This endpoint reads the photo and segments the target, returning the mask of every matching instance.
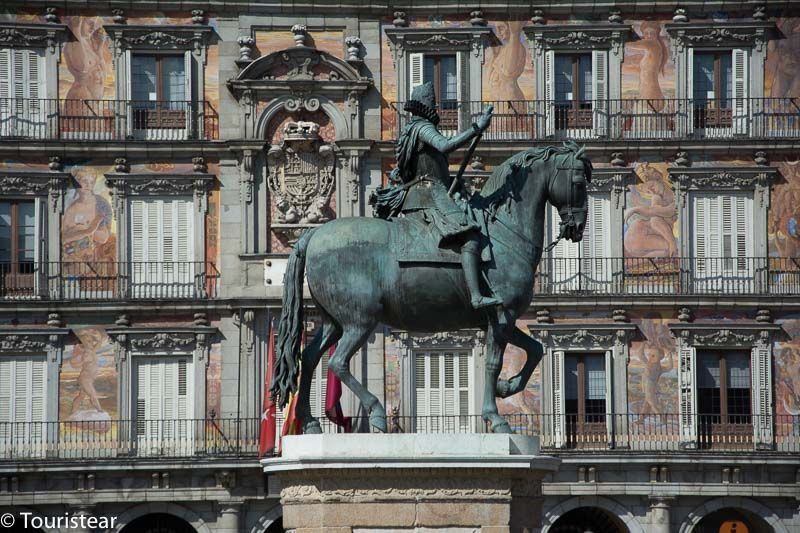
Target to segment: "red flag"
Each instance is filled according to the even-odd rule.
[[[302,427],[296,415],[296,406],[298,399],[298,394],[292,393],[291,392],[287,406],[284,409],[284,420],[281,432],[281,437],[289,435],[297,435],[302,434]],[[305,330],[301,334],[301,350],[305,350]],[[280,456],[282,449],[282,437],[279,443],[278,442],[277,452]]]
[[[275,449],[276,435],[276,405],[272,398],[269,390],[273,377],[275,358],[275,339],[274,320],[270,326],[270,334],[267,353],[267,365],[264,390],[263,406],[260,424],[259,457],[264,457]]]
[[[344,417],[341,405],[342,387],[342,383],[339,377],[334,373],[332,369],[328,368],[327,379],[325,405],[325,413],[328,419],[337,425],[343,428],[345,432],[351,432],[352,426],[352,417]],[[329,359],[333,356],[335,349],[335,345],[330,348]]]

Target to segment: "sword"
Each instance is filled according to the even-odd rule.
[[[456,176],[453,180],[448,191],[448,195],[452,197],[456,190],[458,184],[460,184],[467,165],[473,154],[479,141],[481,139],[483,132],[481,131],[473,140],[467,151]]]

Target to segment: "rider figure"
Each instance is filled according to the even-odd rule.
[[[452,137],[443,136],[437,128],[440,119],[437,111],[433,84],[429,82],[416,87],[404,108],[413,115],[409,123],[403,128],[396,146],[397,167],[393,171],[393,182],[403,181],[407,190],[401,212],[408,215],[418,213],[422,219],[430,221],[440,234],[439,247],[455,247],[460,249],[462,265],[473,308],[481,308],[502,303],[497,298],[484,296],[480,292],[479,278],[480,260],[480,228],[465,201],[457,194],[455,199],[449,193],[452,179],[449,171],[447,154],[462,146],[481,133],[489,126],[491,118],[491,107],[485,110],[470,129]]]

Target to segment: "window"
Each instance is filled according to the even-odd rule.
[[[472,390],[472,357],[469,351],[422,351],[414,353],[414,378],[416,409],[416,431],[466,430],[474,425],[475,421],[470,419],[470,390]]]
[[[42,133],[46,115],[42,99],[45,93],[44,80],[44,51],[36,49],[20,49],[0,48],[0,137],[30,137]]]
[[[576,443],[590,435],[606,436],[606,416],[607,412],[605,355],[593,353],[566,353],[564,361],[564,392],[566,423],[566,431],[568,443]]]
[[[550,280],[557,291],[600,291],[612,282],[614,266],[610,258],[611,240],[610,228],[611,202],[608,194],[589,193],[588,198],[589,215],[582,242],[576,243],[563,239],[553,248],[550,258]],[[554,241],[559,234],[561,218],[557,210],[551,206],[549,213],[550,242]]]
[[[752,193],[726,191],[722,193],[702,193],[692,194],[693,249],[695,282],[700,290],[740,292],[749,288],[755,274],[752,256]]]
[[[697,350],[697,395],[699,422],[699,437],[702,444],[709,445],[713,444],[717,435],[729,436],[739,434],[752,436],[751,419],[751,377],[749,352]]]
[[[549,49],[545,54],[545,91],[544,98],[547,109],[547,134],[552,135],[559,131],[583,129],[588,131],[581,133],[571,131],[570,136],[599,136],[607,134],[608,118],[607,113],[607,95],[608,50],[596,50],[589,53],[558,53]]]
[[[458,112],[460,96],[460,82],[458,54],[429,54],[415,53],[410,55],[409,64],[410,68],[409,81],[409,98],[416,86],[429,82],[433,83],[440,119],[439,127],[444,132],[454,132],[458,129]]]
[[[21,453],[39,455],[44,454],[44,443],[47,433],[45,426],[46,404],[46,377],[47,367],[45,355],[4,355],[0,360],[0,450],[13,450],[16,455]]]
[[[6,297],[21,296],[32,296],[35,292],[35,274],[37,254],[37,241],[36,202],[32,200],[1,200],[0,205],[0,274],[2,278],[2,285],[0,289],[0,295]]]
[[[134,111],[133,124],[134,131],[144,132],[146,136],[158,138],[157,135],[167,134],[158,130],[185,130],[187,126],[187,113],[190,109],[191,91],[191,77],[186,74],[191,71],[184,55],[143,55],[137,54],[132,56],[130,93]]]
[[[138,198],[130,201],[131,257],[130,271],[135,297],[149,298],[185,297],[193,294],[195,269],[194,256],[193,209],[194,205],[191,198]]]
[[[156,357],[149,355],[138,355],[137,359],[136,378],[136,432],[139,443],[144,452],[160,453],[165,447],[187,446],[179,442],[192,437],[193,428],[191,423],[192,408],[191,358],[182,356]]]
[[[734,133],[746,133],[747,123],[747,72],[748,52],[743,49],[707,51],[690,50],[689,94],[692,98],[693,125],[696,130],[711,130],[705,133],[713,134],[721,129],[734,128]]]

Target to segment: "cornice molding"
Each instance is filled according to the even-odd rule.
[[[721,323],[717,321],[705,323],[685,323],[681,322],[669,324],[669,328],[674,337],[678,339],[686,346],[705,347],[750,347],[760,345],[768,345],[774,340],[781,340],[787,338],[787,334],[780,325],[771,323],[750,322],[730,323]]]
[[[413,27],[386,27],[384,31],[396,60],[404,56],[406,52],[426,51],[430,52],[445,51],[470,51],[477,57],[482,57],[486,46],[490,46],[499,42],[491,27],[483,26],[467,26],[463,27],[431,27],[427,28]]]
[[[207,212],[208,195],[215,179],[215,175],[201,172],[181,174],[144,173],[131,174],[122,172],[105,174],[105,180],[112,196],[115,216],[119,217],[124,211],[127,196],[168,195],[193,195],[196,207],[201,212]]]
[[[106,333],[117,345],[117,362],[124,360],[129,354],[145,357],[151,354],[173,353],[178,355],[187,354],[195,354],[198,360],[204,360],[208,363],[208,352],[213,337],[219,332],[218,328],[210,326],[156,327],[122,327],[107,328]]]
[[[534,54],[539,55],[546,50],[609,49],[616,54],[621,52],[623,44],[632,34],[632,26],[624,24],[578,24],[536,25],[526,26],[523,30],[533,46]]]
[[[592,181],[588,183],[587,190],[591,192],[607,192],[611,193],[615,208],[619,208],[624,198],[625,192],[628,186],[636,181],[633,167],[604,167],[592,169]]]
[[[0,46],[4,46],[16,48],[27,47],[46,48],[52,52],[55,52],[60,44],[66,40],[68,33],[68,29],[66,25],[61,24],[11,23],[4,22],[0,24]]]
[[[213,27],[205,25],[139,25],[116,24],[112,25],[103,25],[104,29],[111,39],[115,56],[128,49],[175,50],[192,50],[195,55],[201,55],[207,47],[213,33]]]
[[[44,353],[62,348],[65,339],[72,331],[67,328],[26,328],[6,328],[0,329],[0,354],[4,355],[11,354]]]
[[[717,166],[713,167],[696,167],[692,168],[680,167],[667,168],[672,187],[679,199],[679,205],[685,207],[687,203],[687,196],[690,191],[750,190],[758,193],[757,198],[759,207],[766,207],[769,203],[769,193],[771,185],[775,182],[779,174],[776,167],[768,166]]]
[[[52,171],[8,170],[0,170],[0,196],[23,196],[48,197],[51,211],[55,213],[60,213],[63,205],[63,199],[66,189],[73,181],[71,173]]]
[[[670,37],[673,45],[679,53],[688,47],[707,47],[711,46],[720,47],[753,47],[762,50],[770,36],[776,31],[775,23],[770,21],[736,21],[719,22],[669,23],[665,24],[665,30]]]
[[[485,338],[485,332],[482,330],[463,330],[448,332],[439,332],[424,334],[415,334],[401,330],[391,330],[390,335],[396,345],[408,349],[433,348],[471,348],[481,345]]]
[[[527,328],[547,346],[556,349],[585,348],[609,349],[617,345],[625,345],[639,336],[640,330],[635,324],[620,322],[602,324],[587,324],[571,323],[549,324],[529,324]]]

